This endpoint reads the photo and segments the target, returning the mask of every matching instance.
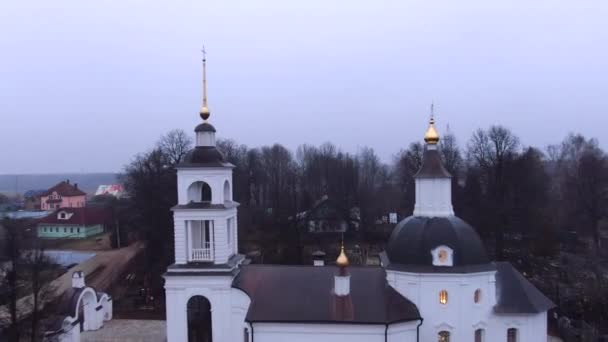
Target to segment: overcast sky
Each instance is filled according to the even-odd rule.
[[[211,120],[221,136],[253,147],[279,142],[293,149],[302,143],[319,144],[330,140],[350,153],[362,146],[372,146],[386,162],[400,149],[423,136],[430,104],[434,100],[440,134],[448,123],[463,146],[476,128],[498,123],[512,129],[526,145],[544,146],[560,141],[571,130],[599,138],[603,147],[607,147],[608,109],[608,0],[558,0],[330,1],[200,1],[142,1],[22,0],[0,3],[0,173],[76,172],[119,171],[136,153],[148,150],[162,133],[177,127],[193,134],[201,101],[201,47],[204,42],[208,53],[208,86]]]

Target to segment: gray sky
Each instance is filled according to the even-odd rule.
[[[161,134],[175,127],[191,131],[200,120],[201,82],[200,48],[204,41],[208,54],[209,107],[219,135],[252,146],[281,142],[293,150],[298,144],[331,141],[351,153],[365,145],[373,147],[384,160],[423,135],[432,99],[441,133],[448,122],[463,145],[474,129],[497,123],[511,128],[526,145],[543,146],[560,141],[570,130],[599,138],[605,148],[608,122],[608,0],[523,0],[309,1],[151,1],[22,0],[1,2],[0,9],[0,173],[84,171],[118,171],[137,153],[149,149]]]

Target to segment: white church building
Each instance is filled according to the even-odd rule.
[[[426,143],[422,166],[415,177],[416,201],[414,214],[396,225],[378,266],[350,266],[343,248],[335,265],[303,266],[252,265],[243,255],[238,254],[237,203],[232,200],[232,165],[225,160],[215,143],[215,129],[208,121],[210,115],[206,97],[205,59],[203,59],[203,106],[200,114],[204,122],[196,127],[196,146],[178,167],[178,204],[173,208],[175,227],[175,262],[165,273],[167,336],[168,342],[310,342],[382,342],[482,341],[489,342],[547,342],[547,311],[555,305],[508,263],[491,262],[475,229],[454,214],[451,199],[451,176],[443,166],[438,149],[439,138],[432,118],[425,139]]]

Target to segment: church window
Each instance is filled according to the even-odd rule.
[[[477,305],[478,304],[480,303],[482,298],[481,299],[482,294],[481,293],[481,289],[476,289],[474,293],[474,301]]]
[[[476,330],[475,331],[475,342],[484,342],[485,337],[485,333],[484,329],[478,329]]]
[[[450,333],[447,331],[440,331],[438,335],[438,342],[449,342],[450,340]]]
[[[431,250],[431,254],[433,259],[433,265],[436,266],[449,266],[447,267],[453,266],[453,251],[450,247],[441,245],[435,248],[436,249]]]
[[[249,342],[249,329],[245,327],[244,330],[244,342]]]
[[[206,183],[203,182],[201,189],[201,202],[211,202],[212,196],[211,190],[210,186]]]
[[[516,328],[509,328],[507,331],[507,342],[517,342],[518,340],[518,332]]]
[[[441,290],[439,294],[439,302],[444,305],[447,304],[448,300],[448,294],[446,290]]]

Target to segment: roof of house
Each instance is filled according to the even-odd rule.
[[[77,184],[72,185],[67,181],[62,181],[41,194],[41,196],[48,196],[54,192],[56,192],[60,195],[65,197],[74,196],[83,196],[87,194],[77,188]]]
[[[401,295],[387,283],[385,270],[378,267],[349,267],[350,279],[350,296],[336,296],[333,292],[334,278],[339,268],[332,266],[316,267],[312,266],[247,265],[242,267],[239,273],[233,282],[233,286],[245,292],[252,299],[246,318],[248,322],[314,323],[390,324],[421,319],[417,306]]]
[[[513,314],[511,313],[537,313],[544,312],[555,307],[556,305],[522,275],[508,262],[496,262],[497,269],[496,278],[497,304],[494,308],[495,313]]]
[[[59,224],[82,225],[104,224],[108,222],[111,217],[111,213],[106,208],[98,207],[83,207],[79,208],[62,208],[58,209],[51,214],[39,220],[39,224]],[[58,217],[60,212],[65,212],[72,215],[65,219],[61,219]]]

